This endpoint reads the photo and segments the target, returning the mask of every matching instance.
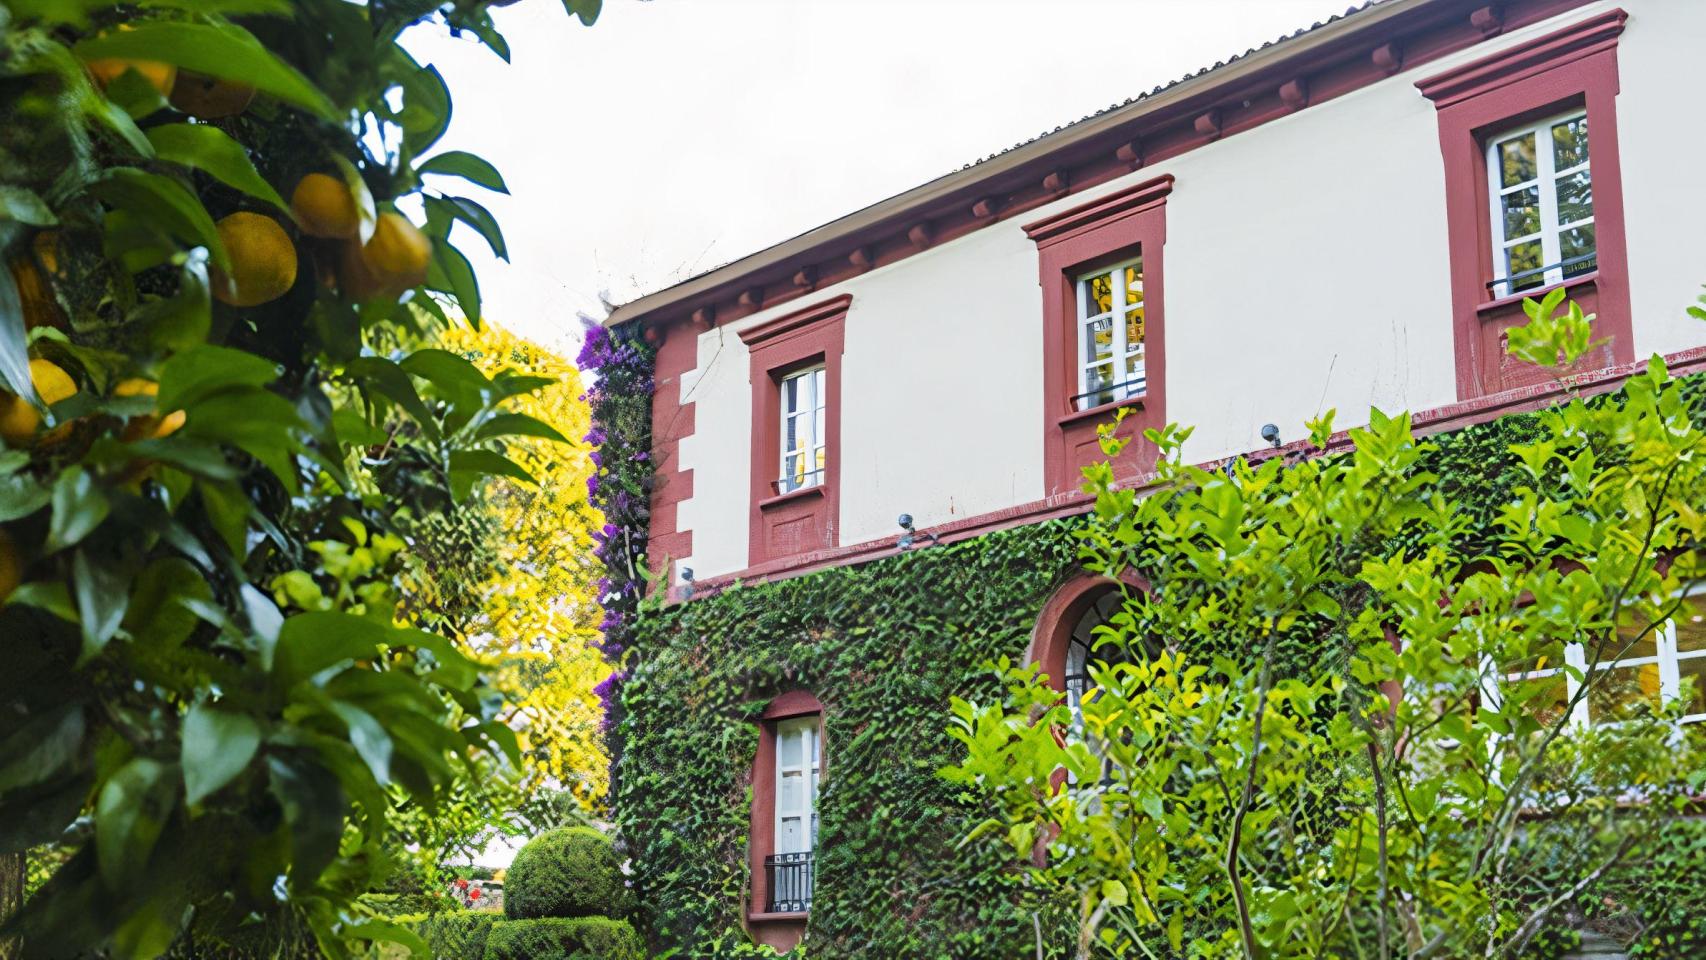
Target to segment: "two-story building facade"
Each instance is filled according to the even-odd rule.
[[[674,606],[875,564],[1085,512],[1078,469],[1099,455],[1096,428],[1126,409],[1125,432],[1176,423],[1193,426],[1186,459],[1209,464],[1302,441],[1305,422],[1335,408],[1341,428],[1365,421],[1368,408],[1411,411],[1419,433],[1447,431],[1553,403],[1562,393],[1551,377],[1504,354],[1503,331],[1523,318],[1522,299],[1561,287],[1593,314],[1602,346],[1581,371],[1587,390],[1609,390],[1655,354],[1681,374],[1706,369],[1706,328],[1683,315],[1706,279],[1706,180],[1689,172],[1706,150],[1706,126],[1693,120],[1706,96],[1706,77],[1691,65],[1706,40],[1706,4],[1688,0],[1382,0],[1219,65],[616,310],[608,324],[642,334],[656,348],[648,554]],[[751,826],[710,845],[744,877],[725,912],[678,910],[783,948],[817,925],[813,869],[829,883],[828,844],[864,806],[818,834],[819,795],[834,796],[838,757],[882,717],[844,711],[858,696],[813,686],[803,661],[751,686],[727,795],[702,808],[683,798],[644,812],[648,829],[686,829],[659,810],[703,809]],[[1107,593],[1063,566],[1013,619],[1027,621],[1007,657],[1039,659],[1052,677],[1081,672],[1081,640]],[[1155,453],[1140,439],[1118,469],[1138,485]],[[674,724],[678,714],[629,704],[635,730]],[[858,956],[849,924],[825,921],[826,944]],[[1663,677],[1691,670],[1673,630]],[[685,936],[675,915],[659,920],[660,937]],[[766,657],[809,657],[798,643]]]

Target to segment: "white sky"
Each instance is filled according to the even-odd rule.
[[[1346,9],[1347,0],[608,0],[596,26],[586,29],[554,0],[529,0],[493,13],[513,52],[508,66],[470,38],[455,41],[432,29],[414,30],[408,45],[422,63],[435,63],[450,82],[456,111],[441,149],[468,149],[495,163],[511,188],[507,198],[440,177],[433,184],[485,202],[503,226],[513,262],[497,261],[478,237],[459,224],[455,240],[480,273],[486,315],[503,326],[571,353],[579,339],[578,310],[600,315],[600,290],[619,303],[775,243],[1041,133]]]

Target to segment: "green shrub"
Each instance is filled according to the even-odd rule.
[[[394,921],[405,924],[424,940],[434,960],[480,960],[484,956],[491,929],[503,919],[495,912],[458,911],[410,917],[394,917]]]
[[[545,918],[526,920],[508,920],[494,926],[486,943],[484,960],[644,960],[645,953],[639,936],[628,922],[604,917],[580,917],[576,918]]]
[[[632,911],[632,900],[610,838],[594,829],[586,827],[567,827],[549,831],[528,842],[517,854],[507,874],[505,884],[505,915],[512,919],[602,916],[625,917]]]

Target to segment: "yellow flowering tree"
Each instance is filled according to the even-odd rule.
[[[593,469],[589,448],[531,436],[512,436],[505,453],[537,481],[534,485],[499,477],[489,483],[483,503],[496,564],[480,568],[484,576],[472,584],[439,584],[439,588],[469,595],[467,613],[455,627],[481,656],[498,664],[496,682],[512,695],[511,725],[517,728],[533,784],[560,784],[589,812],[601,807],[608,783],[607,758],[599,730],[602,714],[594,687],[609,672],[596,648],[600,615],[592,535],[604,520],[588,500],[587,479]],[[467,358],[489,376],[507,373],[541,378],[541,389],[514,402],[514,411],[534,418],[572,440],[586,435],[590,423],[581,372],[566,358],[487,321],[479,330],[457,325],[441,334],[439,346]]]

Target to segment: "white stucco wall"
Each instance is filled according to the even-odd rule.
[[[1442,163],[1435,107],[1415,90],[1415,81],[1615,6],[1597,3],[1162,163],[818,292],[818,299],[851,292],[843,367],[840,543],[847,545],[893,534],[896,515],[910,511],[922,527],[1036,501],[1043,496],[1041,310],[1036,249],[1020,225],[1165,172],[1177,178],[1168,202],[1165,288],[1169,419],[1196,427],[1186,455],[1201,461],[1257,447],[1262,423],[1276,423],[1287,441],[1304,435],[1304,422],[1333,407],[1341,427],[1365,422],[1368,408],[1424,410],[1456,400]],[[1706,150],[1706,128],[1693,117],[1706,98],[1706,80],[1690,66],[1706,33],[1706,1],[1623,0],[1631,16],[1620,46],[1619,124],[1637,355],[1706,344],[1706,325],[1682,317],[1706,276],[1706,180],[1689,173]],[[681,467],[694,470],[694,497],[680,504],[678,526],[693,531],[694,555],[681,561],[703,580],[747,567],[751,401],[748,356],[737,332],[804,305],[795,301],[699,334],[698,367],[683,383],[684,401],[697,403],[697,433],[681,443]]]

